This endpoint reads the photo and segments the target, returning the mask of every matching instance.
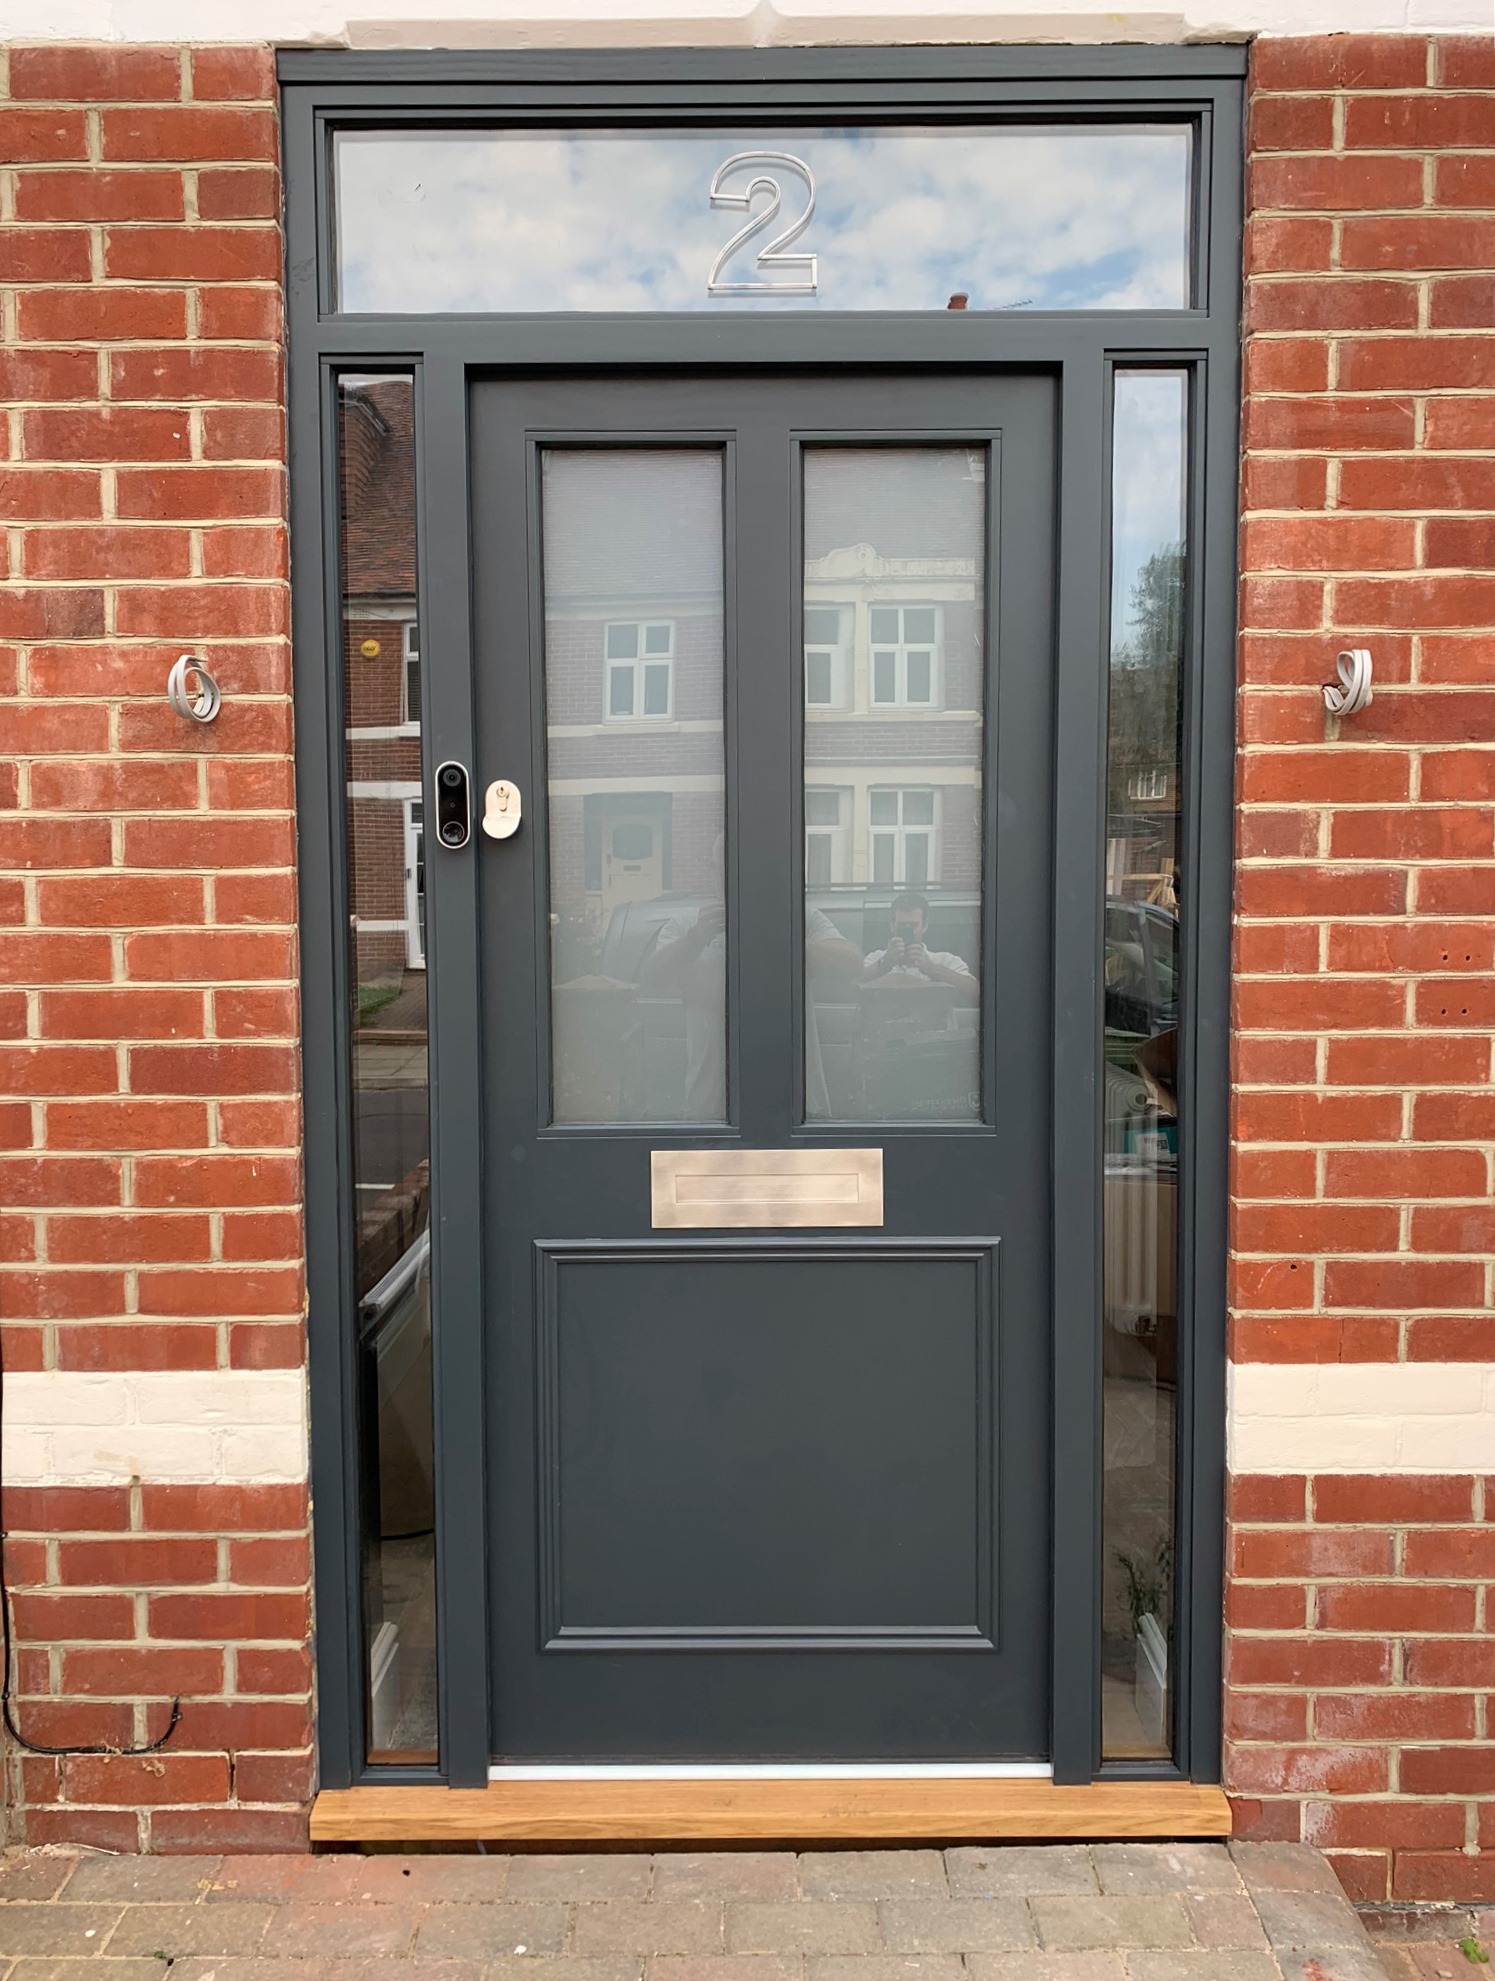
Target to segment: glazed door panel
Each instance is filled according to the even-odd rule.
[[[521,829],[481,845],[492,1693],[496,1754],[508,1761],[918,1761],[1041,1758],[1048,1752],[1053,389],[1042,377],[840,373],[478,383],[471,404],[478,789],[504,778],[522,789]],[[666,1202],[652,1156],[715,1151],[672,1177]]]

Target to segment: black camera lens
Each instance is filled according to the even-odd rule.
[[[462,774],[459,768],[454,765],[447,765],[441,772],[441,780],[444,786],[451,790],[459,787],[462,781]]]

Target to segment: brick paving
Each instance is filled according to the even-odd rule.
[[[151,1858],[43,1852],[0,1859],[0,1981],[262,1981],[483,1981],[1388,1981],[1415,1981],[1411,1970],[1382,1965],[1323,1857],[1301,1846],[1177,1844],[1008,1846],[811,1852],[682,1852],[668,1854],[376,1855]]]

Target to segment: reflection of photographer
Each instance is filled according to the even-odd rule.
[[[930,951],[926,943],[928,931],[928,901],[922,896],[912,892],[898,895],[891,904],[889,941],[886,947],[866,956],[860,980],[865,986],[879,982],[902,987],[929,983],[949,986],[955,993],[956,1002],[975,1006],[979,1001],[979,983],[963,959],[953,953]]]

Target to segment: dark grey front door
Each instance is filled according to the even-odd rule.
[[[479,788],[508,779],[523,797],[519,831],[481,844],[493,1718],[501,1758],[564,1761],[976,1760],[1048,1753],[1053,386],[1041,376],[841,371],[814,374],[479,383],[472,408]]]

